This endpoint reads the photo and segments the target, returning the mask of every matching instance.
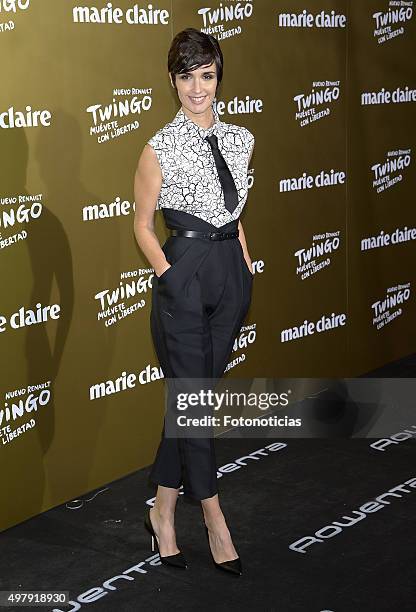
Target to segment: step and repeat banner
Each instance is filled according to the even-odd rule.
[[[224,78],[217,94],[217,109],[224,122],[246,126],[257,138],[249,170],[250,191],[242,220],[254,266],[253,300],[245,325],[239,330],[225,376],[236,377],[353,377],[415,351],[415,248],[416,242],[414,133],[416,101],[414,5],[411,1],[262,0],[198,2],[193,0],[86,2],[67,0],[0,0],[0,40],[2,56],[2,85],[0,93],[0,344],[1,348],[0,413],[1,483],[0,530],[152,463],[163,421],[164,377],[154,351],[149,324],[153,271],[136,244],[133,231],[134,207],[133,176],[144,144],[158,129],[174,118],[179,106],[167,72],[167,53],[174,34],[189,26],[212,34],[219,40],[224,56]],[[160,210],[155,213],[156,227],[161,245],[168,236]]]

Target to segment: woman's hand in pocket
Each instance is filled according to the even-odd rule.
[[[253,275],[252,263],[251,260],[247,260],[245,257],[245,261],[250,273]]]
[[[168,270],[171,266],[171,264],[168,264],[168,265],[163,268],[164,269],[158,270],[155,269],[155,273],[158,279],[159,278],[160,278],[164,272]]]

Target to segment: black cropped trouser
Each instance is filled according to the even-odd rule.
[[[192,237],[170,236],[162,247],[167,260],[172,265],[159,277],[153,276],[151,320],[151,331],[156,353],[165,377],[171,379],[220,379],[223,374],[230,357],[235,339],[239,332],[250,306],[253,277],[245,261],[240,241],[236,238],[219,241]],[[166,415],[161,440],[149,476],[150,482],[178,489],[182,483],[184,495],[194,500],[202,500],[217,494],[217,470],[213,437],[170,437],[165,433]],[[218,228],[194,215],[173,209],[162,208],[166,225],[169,229],[184,229],[208,232],[232,232],[237,230],[238,219]]]

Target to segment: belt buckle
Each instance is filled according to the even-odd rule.
[[[215,232],[211,232],[209,235],[209,239],[212,240],[221,240],[221,233]]]

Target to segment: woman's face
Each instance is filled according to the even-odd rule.
[[[182,104],[190,113],[199,114],[203,113],[210,108],[216,94],[217,82],[216,65],[214,61],[210,65],[206,65],[195,69],[189,72],[175,75],[178,96]]]

